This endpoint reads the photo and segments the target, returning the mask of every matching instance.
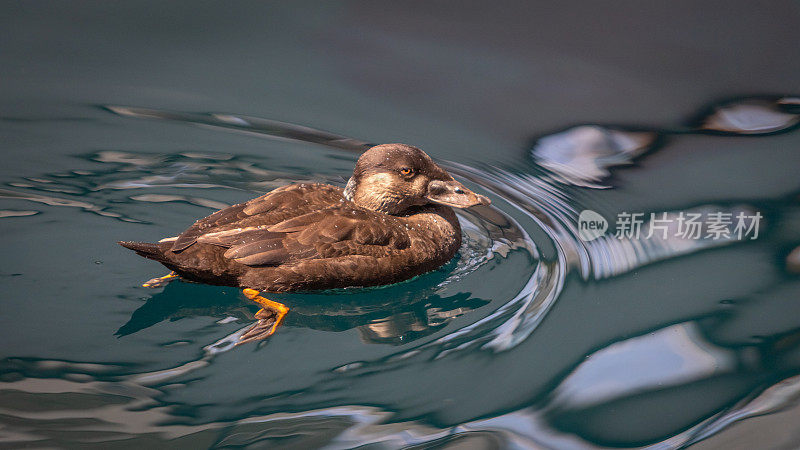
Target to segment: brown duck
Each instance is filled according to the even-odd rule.
[[[474,193],[455,180],[420,149],[402,144],[386,144],[370,148],[358,159],[352,176],[344,189],[326,184],[295,184],[282,187],[244,203],[228,207],[199,220],[177,237],[163,239],[157,243],[119,242],[123,246],[172,270],[172,274],[151,280],[144,286],[154,286],[175,278],[211,284],[242,287],[245,295],[263,307],[256,315],[258,322],[241,336],[239,343],[265,338],[272,335],[289,309],[284,305],[259,296],[259,291],[278,292],[384,285],[399,282],[435,269],[453,258],[461,242],[461,229],[452,207],[463,208],[491,203],[486,197]]]

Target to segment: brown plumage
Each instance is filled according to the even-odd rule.
[[[456,181],[419,149],[401,144],[387,144],[371,148],[360,157],[345,189],[323,184],[297,184],[281,187],[250,201],[220,210],[198,221],[176,238],[169,238],[156,243],[119,242],[124,246],[147,258],[158,261],[185,279],[212,284],[235,286],[273,292],[381,285],[399,282],[434,269],[450,260],[460,246],[461,231],[452,207],[466,207],[490,203],[485,197],[475,194]]]

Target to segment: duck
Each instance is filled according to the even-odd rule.
[[[215,285],[239,287],[246,297],[262,307],[255,315],[257,321],[239,337],[239,344],[264,339],[274,334],[290,309],[285,304],[267,299],[261,293],[300,292],[387,285],[401,282],[435,269],[453,259],[461,244],[461,228],[453,208],[466,208],[491,204],[488,198],[472,191],[456,180],[421,149],[405,144],[396,143],[372,146],[358,158],[353,173],[344,188],[320,183],[301,183],[282,186],[252,200],[225,208],[199,220],[177,236],[162,239],[156,243],[123,241],[117,243],[143,257],[159,262],[171,271],[168,275],[149,280],[142,286],[155,287],[176,279]]]

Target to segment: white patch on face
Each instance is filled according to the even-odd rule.
[[[397,175],[387,172],[378,172],[370,175],[360,180],[353,196],[353,201],[363,207],[374,210],[392,214],[401,211],[410,206],[418,203],[418,192],[413,192],[414,188],[411,183],[407,183]]]
[[[373,185],[378,186],[387,187],[391,185],[396,181],[396,177],[390,173],[384,172],[379,172],[371,175],[367,177],[364,181],[365,184]]]
[[[360,181],[356,193],[356,197],[374,197],[378,196],[382,197],[392,197],[396,191],[394,188],[398,181],[396,177],[391,174],[383,172],[372,174]]]

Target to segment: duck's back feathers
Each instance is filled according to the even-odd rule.
[[[341,205],[309,213],[280,222],[274,225],[237,229],[203,235],[198,238],[197,242],[211,244],[226,248],[225,257],[249,266],[280,265],[305,260],[332,258],[353,255],[384,257],[395,255],[410,246],[408,231],[398,218],[360,209],[351,205]]]
[[[333,186],[321,184],[296,184],[279,188],[245,203],[234,205],[216,212],[198,221],[180,235],[174,242],[171,248],[172,252],[181,252],[195,243],[199,237],[209,233],[251,226],[264,226],[273,225],[288,219],[316,210],[322,205],[332,205],[344,200],[342,196],[342,189]]]

